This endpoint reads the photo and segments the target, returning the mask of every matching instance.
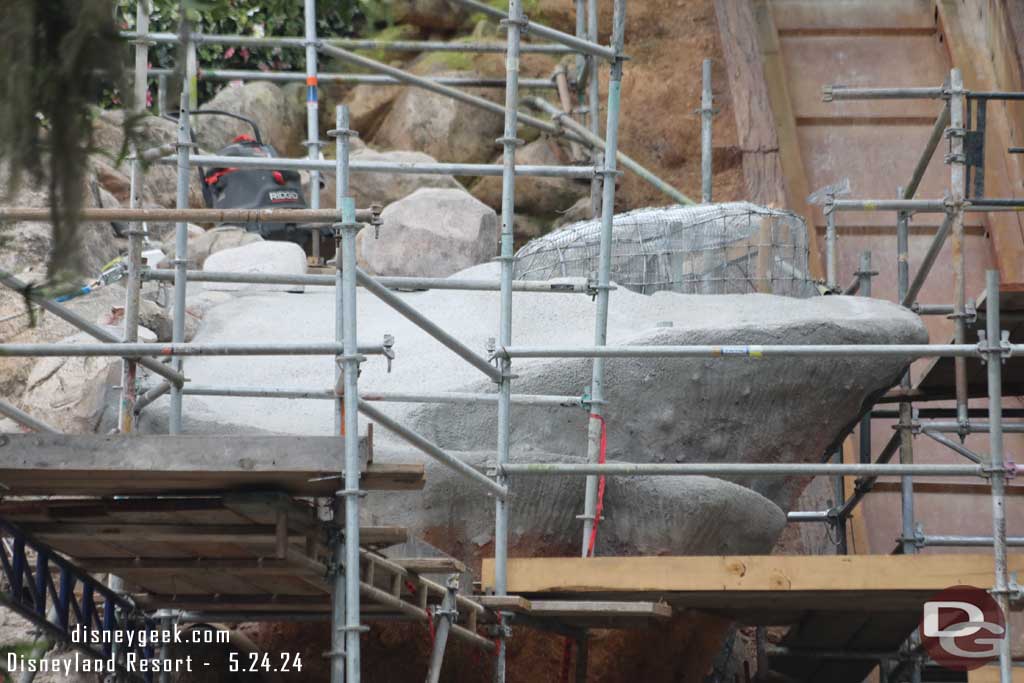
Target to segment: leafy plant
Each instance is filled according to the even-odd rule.
[[[217,2],[200,3],[193,0],[186,7],[187,16],[196,32],[220,35],[271,36],[300,37],[304,35],[304,6],[300,0],[221,0]],[[391,24],[386,0],[321,0],[317,5],[317,34],[321,37],[348,37]],[[300,48],[248,48],[223,45],[199,45],[197,51],[200,63],[208,68],[223,69],[297,70],[304,69],[304,51]],[[155,32],[177,32],[181,3],[177,0],[150,0],[150,31]],[[155,68],[174,68],[177,61],[176,46],[160,43],[150,48],[150,65]],[[117,0],[118,21],[125,30],[135,30],[137,0]],[[200,80],[199,97],[205,100],[212,96],[223,84],[217,82]]]

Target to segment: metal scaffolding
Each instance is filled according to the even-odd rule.
[[[986,337],[978,344],[965,343],[964,260],[954,262],[954,305],[958,331],[953,344],[912,345],[698,346],[608,346],[607,335],[617,163],[627,160],[618,150],[621,81],[624,61],[626,0],[615,0],[610,46],[597,43],[597,0],[577,1],[577,36],[540,26],[524,17],[521,0],[510,0],[507,14],[472,0],[454,1],[500,19],[507,31],[504,106],[470,95],[441,80],[424,79],[350,52],[371,42],[324,39],[315,35],[315,1],[306,0],[306,30],[304,38],[259,38],[200,35],[183,26],[180,34],[149,34],[144,1],[140,5],[135,43],[136,102],[145,102],[148,46],[155,42],[181,42],[190,58],[180,97],[175,163],[178,175],[177,209],[158,214],[177,221],[174,271],[146,270],[141,262],[142,221],[153,218],[153,210],[139,208],[144,178],[138,152],[132,164],[131,208],[101,215],[131,220],[124,338],[116,339],[53,302],[36,300],[104,343],[84,345],[0,345],[2,355],[103,355],[124,357],[119,429],[130,434],[139,410],[169,389],[171,396],[170,433],[180,433],[183,395],[334,399],[336,434],[345,436],[343,462],[336,463],[344,485],[334,496],[335,523],[339,526],[332,550],[331,683],[360,682],[360,599],[360,527],[359,412],[367,416],[495,497],[495,594],[507,594],[510,475],[575,475],[587,477],[582,519],[581,554],[592,555],[599,476],[858,476],[856,494],[831,510],[791,513],[792,522],[845,521],[879,477],[902,477],[904,550],[914,552],[912,476],[979,477],[991,483],[993,537],[930,537],[922,545],[992,545],[996,568],[993,594],[1008,613],[1007,537],[1004,503],[1006,479],[1017,471],[1003,457],[1002,434],[1019,425],[1002,425],[1001,360],[1024,349],[1001,339],[998,272],[989,271]],[[607,358],[714,358],[727,363],[771,355],[815,357],[954,357],[957,370],[956,432],[987,431],[990,451],[987,457],[959,465],[914,464],[910,450],[915,428],[909,399],[901,402],[899,432],[874,462],[804,464],[605,464],[599,461],[605,407],[604,364]],[[311,170],[314,174],[330,169],[336,173],[336,210],[319,209],[316,191],[311,210],[289,212],[304,222],[322,221],[333,225],[339,246],[334,275],[280,276],[189,271],[186,220],[235,220],[230,211],[216,217],[188,207],[188,176],[193,165],[215,165],[219,157],[192,155],[190,116],[196,77],[195,45],[213,43],[305,47],[308,114],[307,159],[230,160],[230,164]],[[348,189],[350,172],[502,175],[500,279],[496,281],[376,278],[356,268],[356,234],[375,212],[357,209]],[[349,163],[349,113],[343,105],[336,108],[336,160],[319,161],[317,52],[352,62],[401,84],[428,89],[504,116],[501,165],[460,164],[398,165]],[[920,177],[939,140],[935,134],[908,187],[897,200],[828,200],[826,213],[867,208],[896,211],[901,262],[900,300],[911,308],[945,237],[963,241],[963,212],[1000,210],[1024,204],[965,197],[961,131],[966,100],[1000,94],[966,92],[955,69],[947,88],[860,90],[832,87],[830,98],[930,97],[948,100],[935,129],[952,131],[951,195],[941,200],[913,200]],[[190,282],[289,283],[335,287],[335,339],[301,344],[184,344],[186,287]],[[589,178],[600,191],[593,204],[601,222],[597,279],[583,287],[513,280],[514,258],[515,176],[546,175]],[[358,370],[365,354],[393,356],[388,338],[381,344],[358,343],[356,290],[361,285],[495,382],[496,394],[361,395]],[[380,400],[437,402],[488,401],[498,404],[495,466],[488,473],[473,468],[368,404]],[[184,356],[318,354],[334,357],[338,368],[334,388],[190,387],[184,384]],[[511,404],[581,405],[589,414],[587,463],[522,464],[510,462]],[[399,285],[500,292],[500,319],[496,347],[489,358],[466,346],[387,289]],[[512,327],[513,291],[596,295],[593,347],[515,346]],[[519,112],[519,57],[525,51],[577,53],[586,72],[586,126],[557,113],[549,122]],[[593,358],[591,383],[583,398],[513,394],[515,358]],[[587,146],[592,153],[590,166],[541,168],[516,165],[517,130],[523,123]],[[170,345],[136,343],[140,288],[145,280],[173,281],[173,339]],[[918,211],[944,212],[948,219],[911,284],[906,264],[906,217]],[[988,422],[971,422],[966,404],[966,359],[987,361]],[[506,639],[511,633],[512,614],[498,609],[501,615],[489,635],[496,638],[496,681],[506,681]],[[710,200],[710,68],[705,66],[705,96],[702,102],[706,157],[703,196]],[[610,66],[605,135],[599,136],[596,69],[606,61]],[[373,41],[373,47],[400,50],[443,48],[493,53],[495,45],[384,43]],[[145,397],[136,396],[136,362],[168,380]],[[1010,683],[1008,636],[1000,649],[1001,680]],[[2,412],[36,430],[48,427],[4,405]],[[829,285],[835,285],[834,230],[828,243]],[[439,637],[430,675],[437,676],[446,639]],[[552,44],[533,45],[520,42],[526,29]],[[26,215],[22,209],[0,210],[0,219]],[[445,609],[458,602],[453,589],[445,597]],[[923,433],[938,435],[944,426],[935,423]],[[16,289],[22,284],[6,276],[0,282]],[[255,219],[270,220],[281,213],[265,211]],[[447,611],[440,627],[455,629]],[[174,358],[169,367],[155,360],[163,355]],[[888,464],[899,450],[900,464]],[[867,295],[869,279],[859,285]]]

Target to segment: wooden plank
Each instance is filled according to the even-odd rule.
[[[782,170],[785,178],[785,206],[805,218],[808,229],[809,267],[813,278],[822,278],[824,273],[817,232],[814,228],[816,215],[806,200],[810,192],[798,138],[795,116],[784,63],[771,7],[767,0],[752,0],[753,15],[763,62],[764,78],[773,115]]]
[[[763,62],[753,15],[749,0],[715,0],[715,9],[725,64],[728,75],[739,146],[743,156],[743,165],[748,199],[759,204],[781,207],[785,205],[785,180],[779,155],[779,148],[769,96],[764,76]]]
[[[676,592],[720,594],[725,601],[731,592],[762,593],[775,600],[788,592],[813,593],[938,591],[953,585],[991,586],[995,571],[991,554],[925,554],[909,556],[875,555],[821,556],[752,556],[517,558],[508,560],[508,590],[515,594],[530,595],[541,593],[581,594],[600,593],[662,594]],[[486,590],[493,586],[494,560],[486,557],[483,561],[482,584]],[[1024,571],[1024,553],[1010,553],[1010,571]]]
[[[98,573],[115,573],[130,572],[141,575],[173,575],[188,572],[225,572],[235,575],[252,575],[283,576],[312,573],[312,569],[301,564],[277,558],[247,558],[241,559],[203,558],[163,558],[157,559],[135,558],[87,558],[76,563],[90,571]]]
[[[998,667],[994,666],[987,666],[968,672],[967,683],[1000,683],[1000,673]],[[1017,666],[1012,671],[1012,683],[1024,683],[1024,668]]]
[[[772,0],[780,33],[792,31],[841,32],[852,34],[881,30],[890,30],[904,32],[934,31],[929,0],[846,0],[842,2],[823,2],[819,0]]]
[[[961,0],[937,0],[936,5],[941,27],[953,64],[961,70],[965,88],[969,90],[1021,90],[1020,68],[1010,68],[1007,63],[1016,60],[1012,37],[1008,36],[1009,17],[1004,14],[1002,3],[972,2],[970,8],[963,6]],[[1019,127],[1020,105],[989,101],[987,113],[985,156],[986,197],[1020,198],[1024,172],[1020,155],[1007,154],[1007,148],[1022,143]],[[987,215],[993,258],[1000,272],[1001,282],[1012,288],[1024,285],[1024,229],[1019,215],[1014,212],[996,212]]]
[[[936,482],[926,482],[914,481],[913,486],[915,494],[968,495],[982,495],[987,496],[991,494],[991,487],[983,484]],[[878,481],[872,487],[873,492],[899,493],[902,485],[898,482],[886,482]],[[1024,496],[1024,485],[1014,483],[1012,479],[1006,486],[1005,492],[1006,496]]]
[[[462,573],[467,572],[466,564],[456,559],[448,557],[424,557],[422,558],[387,558],[392,562],[401,566],[408,571],[421,574]]]
[[[673,612],[668,604],[660,602],[623,601],[539,600],[530,600],[530,615],[538,617],[586,618],[593,617],[670,619]]]
[[[295,495],[331,495],[338,486],[336,479],[316,480],[336,474],[344,442],[338,437],[155,436],[29,435],[8,435],[0,445],[0,481],[7,487],[5,495],[91,495],[196,493],[235,490],[272,489]],[[363,490],[418,490],[424,485],[424,467],[420,464],[375,464],[365,465],[361,481]]]
[[[513,612],[519,614],[528,614],[531,610],[532,606],[531,601],[520,596],[510,595],[497,596],[495,595],[483,595],[472,598],[477,602],[485,607],[497,611]]]

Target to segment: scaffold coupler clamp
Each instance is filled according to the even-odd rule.
[[[390,374],[392,370],[392,363],[396,357],[394,350],[395,339],[393,335],[385,334],[383,339],[382,348],[382,355],[386,358],[387,366],[387,373]]]
[[[502,612],[503,620],[499,623],[490,624],[486,627],[485,631],[490,638],[510,639],[512,635],[512,629],[508,622],[512,616],[511,613]]]
[[[913,544],[916,549],[920,550],[924,548],[926,543],[926,536],[924,532],[922,524],[917,524],[913,533],[909,538],[901,535],[898,540],[902,543],[909,542]]]
[[[519,19],[514,19],[511,17],[506,17],[500,20],[499,25],[506,29],[511,25],[515,25],[519,27],[522,35],[526,35],[529,29],[530,21],[529,17],[524,12]]]
[[[370,224],[374,230],[374,240],[379,239],[379,235],[380,229],[383,224],[382,216],[383,204],[375,203],[370,205],[371,217]]]
[[[1011,572],[1009,578],[1007,589],[1008,599],[1012,607],[1018,607],[1024,603],[1024,587],[1018,581],[1018,572]]]
[[[1000,340],[997,346],[989,346],[986,330],[978,330],[978,336],[979,340],[976,348],[980,356],[981,363],[985,364],[989,361],[989,356],[994,352],[998,351],[1002,364],[1005,364],[1008,359],[1012,357],[1013,348],[1009,338],[1010,332],[1007,330],[1002,330]]]
[[[607,401],[601,400],[594,400],[588,388],[579,399],[579,404],[588,414],[591,413],[594,406],[603,406],[607,404]]]

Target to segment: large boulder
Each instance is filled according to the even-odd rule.
[[[190,228],[188,242],[188,258],[190,265],[200,269],[204,267],[206,261],[211,255],[221,251],[264,241],[258,233],[248,231],[241,227],[227,225],[204,231],[194,232]],[[174,237],[173,233],[167,236],[163,245],[163,250],[166,256],[160,267],[166,268],[173,267],[172,262],[176,254]]]
[[[354,198],[358,207],[365,208],[373,204],[388,205],[411,194],[421,188],[438,188],[463,189],[463,186],[450,175],[393,173],[352,173],[350,177],[350,193]],[[434,158],[421,152],[398,150],[381,152],[367,148],[362,148],[350,153],[350,161],[413,164],[437,163]],[[321,208],[335,208],[335,173],[322,173]]]
[[[304,156],[306,152],[301,142],[306,139],[304,104],[301,98],[292,96],[278,85],[270,82],[261,81],[223,88],[213,99],[203,105],[203,109],[220,110],[240,115],[253,119],[260,129],[264,142],[273,145],[281,156]],[[200,115],[193,118],[193,129],[201,146],[211,150],[217,150],[229,144],[238,134],[252,135],[252,128],[247,124],[234,118],[212,115]]]
[[[377,238],[364,229],[356,239],[360,260],[374,273],[393,275],[444,277],[464,268],[487,261],[496,255],[499,229],[498,219],[494,211],[462,190],[425,188],[385,207],[382,216],[382,224]]]
[[[120,154],[125,151],[125,138],[124,134],[125,110],[107,110],[97,113],[93,121],[93,144],[99,151],[90,157],[91,171],[101,186],[125,205],[129,202],[130,162]],[[174,165],[152,163],[147,165],[144,178],[143,203],[166,208],[176,207],[177,173]],[[140,148],[147,149],[177,140],[177,128],[176,123],[163,117],[144,115],[132,122]],[[189,181],[189,206],[194,207],[203,206],[201,185],[196,170],[191,169]]]
[[[515,191],[515,201],[516,211],[533,215],[548,216],[569,210],[575,203],[590,193],[590,184],[588,180],[565,178],[524,176],[516,178]],[[516,150],[516,165],[570,165],[572,160],[567,145],[547,136],[544,136]],[[500,176],[488,176],[480,179],[471,190],[473,195],[496,210],[500,211],[502,192],[502,180]],[[500,155],[493,163],[501,163]]]
[[[392,0],[389,8],[392,20],[400,24],[410,24],[426,29],[444,31],[452,31],[460,28],[470,15],[467,8],[457,3],[444,0]]]
[[[864,406],[898,380],[906,364],[899,359],[863,358],[728,357],[700,359],[611,359],[606,362],[608,459],[635,462],[816,462],[858,416]],[[893,303],[862,297],[795,299],[763,294],[702,296],[663,292],[648,296],[620,289],[613,294],[608,333],[609,344],[867,344],[922,343],[928,338],[919,317]],[[361,385],[369,392],[494,392],[494,383],[368,293],[359,290],[360,341],[395,335],[398,358],[390,375],[383,360],[374,356],[364,364]],[[207,312],[207,341],[332,339],[331,294],[314,290],[299,298],[267,295],[229,302]],[[593,304],[586,296],[516,293],[512,326],[516,345],[590,346],[593,342]],[[446,405],[382,404],[383,411],[452,451],[493,451],[497,413],[493,404]],[[481,355],[497,331],[498,292],[432,291],[398,295]],[[587,412],[580,410],[514,405],[512,441],[517,452],[538,451],[571,457],[586,454]],[[332,408],[328,401],[281,407],[270,416],[250,417],[262,404],[241,402],[207,404],[222,420],[290,433],[325,434],[331,432]],[[591,362],[586,359],[515,359],[514,393],[582,396],[591,382]],[[332,360],[292,358],[260,366],[264,383],[329,389]],[[241,369],[219,359],[198,359],[190,367],[190,378],[202,384],[226,384]],[[802,483],[762,478],[743,482],[785,508]],[[486,264],[456,276],[497,280],[498,264]]]
[[[21,401],[22,408],[30,414],[37,415],[59,430],[70,433],[92,433],[98,426],[108,400],[107,391],[119,382],[120,359],[115,357],[44,357],[37,360],[29,373],[26,389]],[[84,333],[79,333],[59,341],[61,343],[95,343],[95,339]],[[156,336],[146,328],[139,327],[139,342],[156,342]],[[108,327],[109,332],[120,335],[120,328]]]
[[[423,152],[443,162],[484,163],[492,160],[496,148],[495,141],[503,131],[503,120],[501,116],[420,88],[405,88],[397,98],[371,141],[377,146],[394,149],[409,149]],[[445,71],[436,76],[473,76],[478,74],[462,71]],[[480,95],[499,102],[499,91],[480,91]]]
[[[304,250],[295,243],[283,241],[259,241],[237,247],[218,251],[207,258],[203,267],[204,271],[282,275],[305,275],[307,263]],[[300,292],[304,289],[302,285],[252,284],[216,282],[209,282],[204,285],[206,289],[217,291],[277,291]]]

